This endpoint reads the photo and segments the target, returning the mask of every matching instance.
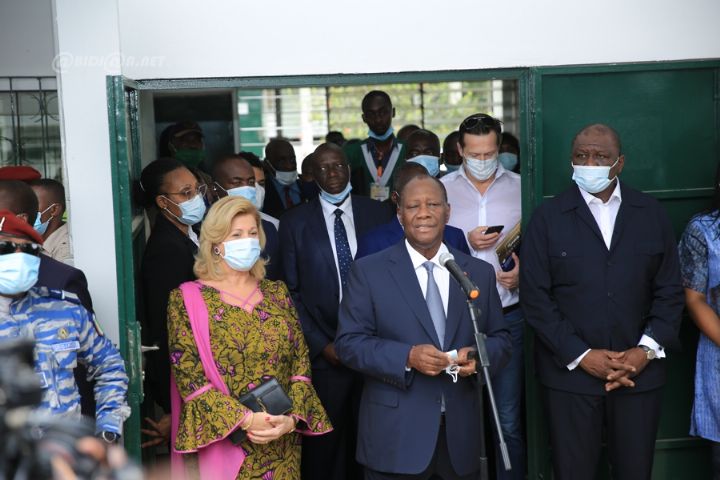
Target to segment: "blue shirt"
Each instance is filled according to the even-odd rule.
[[[284,208],[286,209],[289,207],[286,203],[285,192],[285,188],[289,187],[290,196],[295,206],[300,204],[302,201],[300,190],[297,180],[292,184],[288,186],[282,184],[273,177],[271,179],[274,186],[279,196]]]

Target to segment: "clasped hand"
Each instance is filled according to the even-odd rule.
[[[623,387],[633,388],[635,384],[631,379],[638,375],[646,366],[649,361],[644,351],[637,346],[622,352],[618,352],[602,349],[592,349],[585,356],[580,363],[580,367],[589,374],[606,381],[605,386],[605,390],[609,392],[618,388]]]
[[[430,376],[436,376],[445,370],[452,362],[448,354],[439,350],[432,345],[428,344],[414,345],[409,353],[407,366],[416,370],[423,374]],[[473,349],[470,347],[462,347],[458,352],[458,358],[455,362],[460,368],[458,372],[459,376],[464,377],[468,376],[476,372],[476,360],[468,360],[468,353]]]
[[[296,421],[293,417],[286,415],[272,415],[261,412],[251,413],[252,417],[250,424],[247,428],[247,436],[250,441],[257,444],[266,444],[279,438],[284,435],[293,431],[296,425]]]

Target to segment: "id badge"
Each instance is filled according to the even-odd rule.
[[[375,200],[384,201],[388,199],[390,194],[390,187],[381,185],[375,182],[370,184],[370,197]]]

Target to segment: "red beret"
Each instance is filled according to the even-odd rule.
[[[41,177],[41,173],[32,167],[26,166],[7,166],[3,167],[0,167],[0,180],[17,180],[27,182],[40,179]]]
[[[39,244],[43,243],[42,236],[30,225],[25,221],[19,218],[14,214],[8,210],[0,210],[0,237],[4,235],[25,238]]]

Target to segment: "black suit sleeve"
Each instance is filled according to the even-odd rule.
[[[487,291],[486,300],[481,309],[481,322],[484,316],[485,331],[486,337],[485,342],[490,364],[489,370],[491,375],[495,375],[509,362],[512,352],[512,343],[509,331],[506,327],[502,309],[502,304],[496,286],[496,277],[492,267],[489,267],[484,269],[483,282],[478,282],[481,286],[481,291]]]
[[[559,365],[568,365],[591,347],[578,336],[572,324],[561,315],[554,298],[548,251],[548,227],[544,213],[545,209],[541,206],[534,213],[528,225],[521,247],[522,268],[520,270],[520,300],[526,320],[532,326],[539,338],[557,357]]]

